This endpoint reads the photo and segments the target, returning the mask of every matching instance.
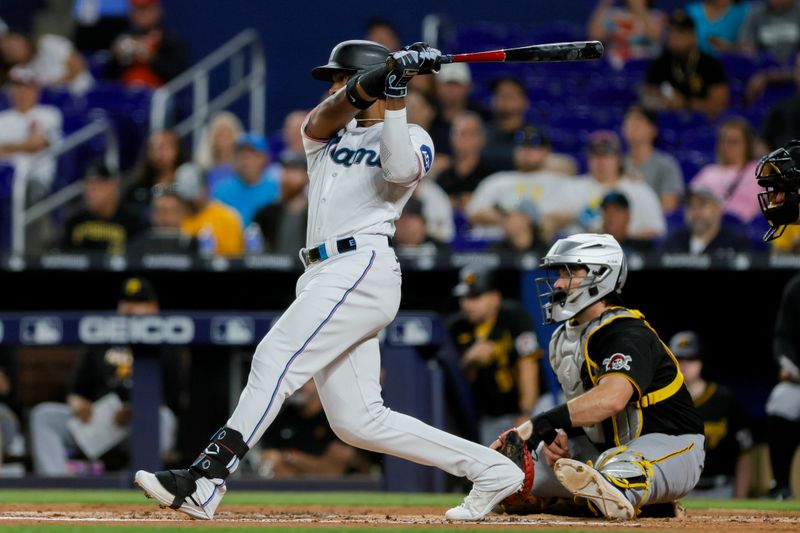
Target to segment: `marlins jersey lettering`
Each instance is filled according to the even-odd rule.
[[[383,124],[379,123],[369,127],[359,127],[354,119],[331,139],[315,139],[308,136],[305,131],[306,123],[302,124],[303,138],[309,169],[309,205],[307,235],[307,246],[313,246],[332,238],[340,238],[358,234],[365,234],[394,236],[394,224],[419,181],[431,168],[434,156],[433,142],[427,132],[417,125],[409,124],[409,132],[412,144],[419,160],[419,174],[416,180],[410,184],[392,183],[384,179],[380,159],[380,143]]]

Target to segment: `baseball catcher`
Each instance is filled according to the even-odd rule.
[[[546,323],[561,322],[551,338],[549,357],[568,402],[537,416],[496,440],[491,446],[516,462],[526,474],[524,484],[535,499],[582,497],[596,513],[612,519],[633,519],[644,505],[672,502],[690,492],[700,477],[705,457],[703,426],[683,381],[677,360],[639,311],[623,307],[619,295],[627,277],[626,259],[618,242],[608,234],[579,234],[558,240],[542,261],[547,276],[535,280]],[[529,460],[527,449],[521,450],[517,439],[524,439],[534,452]],[[522,496],[514,495],[503,503],[516,503]]]

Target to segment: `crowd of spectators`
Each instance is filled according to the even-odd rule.
[[[430,174],[417,188],[396,225],[395,244],[399,254],[434,254],[465,245],[496,251],[544,253],[555,239],[576,231],[610,232],[629,253],[721,254],[757,250],[759,210],[754,172],[760,155],[800,134],[800,105],[796,96],[771,108],[763,124],[727,114],[732,98],[723,58],[728,54],[770,55],[778,65],[756,73],[748,85],[748,99],[755,99],[770,84],[800,81],[800,5],[791,0],[752,2],[705,0],[668,14],[644,0],[600,0],[587,25],[587,36],[606,42],[610,67],[623,69],[628,61],[647,60],[639,100],[631,102],[614,128],[594,130],[583,138],[580,153],[564,151],[546,124],[530,119],[535,93],[522,78],[508,74],[478,81],[466,64],[444,65],[439,75],[416,78],[407,100],[410,120],[423,126],[433,137],[438,154]],[[200,253],[233,257],[262,252],[292,255],[305,244],[309,180],[300,129],[307,110],[300,108],[286,115],[281,130],[269,137],[248,130],[235,114],[225,110],[211,115],[192,154],[175,130],[152,131],[136,164],[130,169],[111,168],[101,161],[92,162],[84,172],[82,205],[66,219],[52,249],[110,254]],[[42,87],[61,87],[80,95],[97,83],[82,54],[105,49],[110,56],[103,75],[120,83],[159,87],[189,66],[186,47],[163,26],[159,0],[131,0],[124,11],[112,7],[89,15],[83,2],[76,2],[77,28],[74,41],[50,34],[36,38],[11,30],[0,36],[0,76],[9,88],[9,108],[0,112],[0,155],[30,176],[29,201],[36,201],[51,192],[56,162],[33,157],[62,137],[60,109],[38,103]],[[477,403],[480,440],[489,443],[501,430],[530,415],[548,390],[537,365],[541,352],[530,318],[516,303],[505,300],[488,272],[464,271],[455,290],[461,310],[450,318],[449,329]],[[79,448],[66,424],[72,418],[90,420],[92,404],[112,393],[120,397],[118,426],[126,426],[130,414],[126,401],[133,355],[127,347],[83,353],[67,386],[66,403],[37,405],[30,417],[33,467],[41,476],[70,474],[69,456]],[[255,469],[264,477],[369,471],[372,459],[339,442],[328,427],[311,381],[290,402],[265,441]],[[659,144],[661,115],[697,112],[715,132],[715,161],[702,166],[695,175],[685,175],[676,155]],[[145,281],[128,281],[120,298],[120,314],[159,312],[154,290]],[[701,379],[698,350],[674,345],[693,397],[700,404],[715,386]],[[17,412],[0,403],[0,457],[20,434]],[[395,51],[401,43],[389,22],[378,19],[369,22],[364,34]],[[751,444],[743,437],[730,446],[725,476],[735,480]],[[174,448],[174,410],[162,407],[162,453]],[[800,232],[791,229],[773,245],[776,252],[800,251]],[[14,387],[0,351],[0,402]],[[129,309],[126,298],[149,307]],[[485,83],[489,96],[480,99],[479,83]],[[736,495],[744,495],[741,481],[733,481]]]
[[[406,253],[419,253],[414,244],[436,251],[459,248],[543,252],[555,238],[572,231],[611,228],[636,251],[675,251],[674,243],[697,231],[690,222],[696,212],[698,195],[686,191],[700,187],[722,205],[721,233],[742,233],[745,239],[725,239],[722,246],[690,246],[691,253],[762,250],[757,234],[763,230],[752,177],[758,157],[800,133],[797,97],[774,104],[760,125],[747,116],[732,116],[733,95],[725,61],[728,56],[771,58],[775,64],[753,74],[744,93],[749,102],[760,97],[769,85],[800,81],[800,5],[791,0],[748,2],[713,0],[692,3],[668,13],[646,0],[600,0],[586,23],[586,36],[604,41],[608,68],[624,70],[629,62],[648,62],[638,78],[639,94],[615,123],[577,134],[580,145],[563,145],[563,135],[533,111],[538,91],[516,73],[477,77],[466,63],[444,65],[438,75],[415,78],[407,103],[410,120],[423,126],[433,137],[437,154],[431,173],[413,197],[418,203],[398,238]],[[234,113],[222,110],[210,117],[192,154],[173,130],[151,131],[138,162],[129,169],[111,169],[107,198],[91,206],[92,186],[87,181],[85,210],[71,217],[50,245],[64,249],[126,253],[126,244],[136,244],[136,253],[196,251],[233,257],[248,252],[292,253],[302,245],[306,180],[300,129],[306,110],[299,109],[286,115],[281,129],[266,137],[248,130]],[[95,83],[84,54],[105,50],[107,57],[102,79],[156,88],[188,67],[187,48],[162,24],[162,6],[158,0],[130,0],[122,10],[114,1],[91,13],[85,2],[76,2],[74,42],[54,34],[35,37],[8,29],[0,38],[0,76],[8,83],[11,108],[0,112],[0,155],[28,173],[30,203],[51,192],[55,162],[39,159],[34,170],[25,167],[27,161],[62,136],[59,108],[37,103],[42,87],[63,87],[80,94]],[[716,139],[700,138],[704,148],[716,143],[716,160],[692,170],[661,136],[665,115],[704,117],[703,133],[716,127]],[[117,223],[121,215],[126,230],[103,233],[101,240],[117,242],[103,247],[74,229],[76,216]],[[397,30],[385,19],[371,19],[363,33],[393,49],[401,45]],[[771,248],[776,252],[793,251],[799,238],[790,231]],[[196,177],[177,184],[178,168],[190,163],[183,171]],[[424,236],[410,237],[407,230],[423,224]]]

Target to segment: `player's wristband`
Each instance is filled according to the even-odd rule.
[[[369,100],[362,98],[359,93],[357,88],[360,76],[353,76],[348,82],[345,89],[345,96],[350,104],[359,109],[368,109],[375,101],[375,99]]]
[[[539,441],[543,441],[548,445],[552,443],[557,434],[556,430],[570,428],[572,425],[567,403],[535,416],[531,420],[533,427],[533,433],[529,441],[533,447],[538,446]]]
[[[385,82],[388,72],[384,64],[356,76],[361,87],[370,98],[381,98],[384,93],[384,88]]]

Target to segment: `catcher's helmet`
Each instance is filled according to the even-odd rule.
[[[779,148],[762,158],[756,170],[756,178],[759,185],[765,188],[764,192],[759,193],[758,198],[761,210],[770,225],[770,227],[763,237],[763,241],[769,241],[781,236],[787,225],[796,222],[800,216],[800,164],[800,141],[792,140],[785,147]]]
[[[350,74],[384,63],[390,52],[387,48],[375,42],[366,40],[349,40],[337,44],[332,50],[327,64],[313,68],[311,72],[314,79],[325,81],[332,81],[333,72],[344,72]]]
[[[607,295],[620,293],[627,277],[627,266],[625,256],[619,243],[610,234],[576,234],[571,236],[557,240],[543,259],[541,265],[548,272],[548,276],[536,279],[537,292],[542,310],[545,324],[568,320],[584,309]],[[565,290],[555,287],[559,267],[564,267],[570,272],[570,287]],[[577,267],[588,268],[588,275],[573,287],[574,278],[571,270]]]

